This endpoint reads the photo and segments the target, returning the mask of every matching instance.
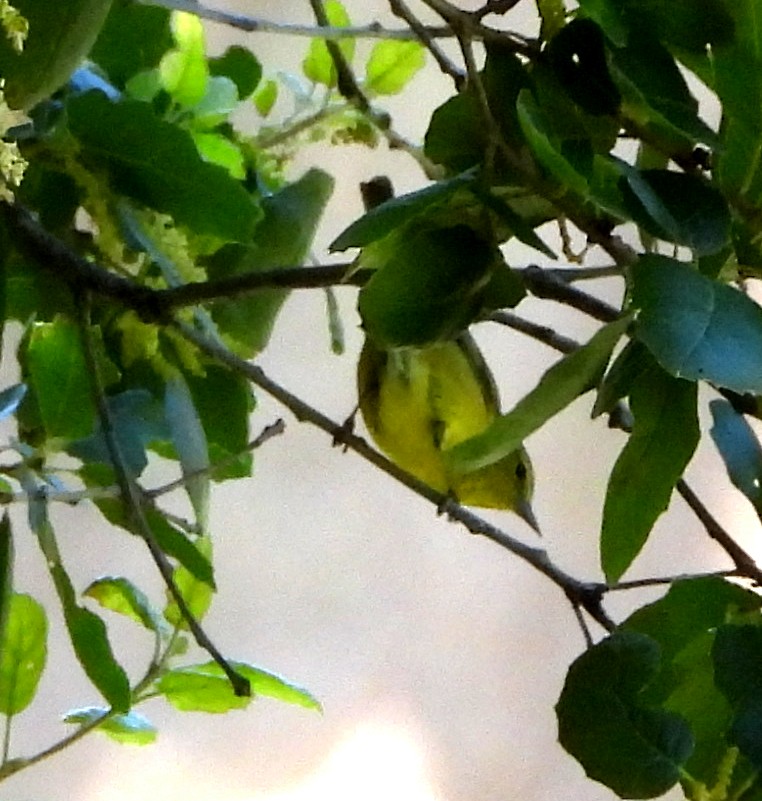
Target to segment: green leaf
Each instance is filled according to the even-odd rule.
[[[760,25],[760,8],[757,0],[739,0],[725,4],[735,23],[735,31],[732,41],[713,49],[712,56],[702,77],[717,94],[722,105],[723,117],[720,132],[720,143],[716,153],[716,175],[727,194],[744,196],[751,204],[759,204],[762,199],[762,99],[762,36]]]
[[[720,193],[696,176],[665,170],[637,170],[622,163],[626,191],[624,191],[625,200],[637,223],[658,238],[691,248],[697,256],[706,256],[720,251],[730,240],[730,215],[727,204]]]
[[[762,678],[759,667],[762,662],[762,628],[758,625],[723,625],[718,628],[712,650],[716,684],[734,708],[735,713],[731,733],[731,739],[758,770],[762,769]]]
[[[601,536],[601,558],[603,570],[609,582],[616,582],[628,568],[643,546],[657,518],[666,510],[675,485],[682,475],[697,446],[700,435],[697,414],[697,384],[674,378],[654,364],[651,369],[640,374],[634,383],[630,395],[630,402],[635,421],[633,430],[611,473],[604,506]]]
[[[124,88],[129,78],[141,72],[155,68],[164,54],[173,45],[169,24],[170,12],[158,6],[148,6],[134,3],[129,0],[115,0],[105,23],[89,56],[94,61],[105,71],[111,82],[120,88]]]
[[[121,577],[101,577],[92,582],[84,591],[83,595],[96,601],[104,608],[132,619],[152,631],[158,631],[162,625],[159,615],[143,592],[128,579]]]
[[[625,346],[610,367],[599,387],[596,399],[591,415],[592,419],[602,414],[608,414],[612,412],[617,402],[629,395],[633,385],[641,374],[652,365],[653,360],[649,352],[642,343],[635,341],[630,341]]]
[[[37,263],[21,253],[9,253],[4,263],[6,300],[5,317],[9,320],[17,320],[25,324],[34,317],[37,322],[46,322],[54,319],[57,314],[64,313],[72,314],[75,310],[70,289],[59,277],[40,267]]]
[[[42,421],[48,437],[72,440],[84,437],[92,432],[95,422],[95,409],[92,399],[92,384],[87,370],[78,325],[60,316],[52,323],[38,323],[33,326],[28,341],[26,360],[29,373],[29,383],[34,392]]]
[[[565,189],[583,197],[589,195],[589,185],[586,177],[576,169],[562,153],[552,132],[552,128],[543,111],[529,90],[523,90],[519,95],[517,107],[518,115],[522,130],[535,156],[540,163]]]
[[[176,585],[193,617],[198,621],[203,618],[211,605],[214,589],[214,585],[210,575],[201,578],[189,569],[182,563],[174,572],[173,577]],[[168,592],[169,601],[164,611],[164,618],[174,627],[180,629],[186,629],[188,625],[178,605]],[[195,548],[199,556],[205,560],[211,572],[212,544],[208,537],[202,537],[197,540]]]
[[[482,468],[499,460],[517,449],[530,434],[539,429],[544,423],[598,383],[615,346],[630,323],[630,318],[626,316],[601,328],[585,345],[562,359],[545,373],[536,388],[521,400],[511,412],[500,416],[481,434],[457,445],[448,452],[454,466],[460,471],[467,472]]]
[[[447,167],[451,173],[460,173],[482,162],[488,142],[487,128],[483,122],[483,114],[478,97],[473,89],[467,89],[443,104],[434,111],[425,138],[425,153],[432,160]],[[519,147],[524,145],[516,107],[517,98],[521,90],[530,85],[526,68],[513,52],[498,46],[486,45],[487,56],[481,78],[489,103],[490,109],[506,141]]]
[[[760,595],[716,576],[675,582],[665,597],[636,611],[622,625],[624,629],[637,631],[650,637],[659,643],[662,651],[662,671],[646,692],[649,702],[660,705],[683,716],[690,725],[696,742],[695,751],[685,766],[688,774],[708,787],[714,786],[731,743],[728,739],[732,722],[732,708],[715,683],[715,671],[712,653],[715,630],[727,622],[759,617]],[[732,777],[743,782],[742,771]]]
[[[466,328],[476,316],[482,305],[483,290],[488,280],[491,268],[502,260],[497,249],[468,225],[444,227],[415,221],[366,247],[359,262],[364,266],[379,268],[359,293],[358,307],[366,333],[381,347],[420,346],[439,340],[450,338]]]
[[[159,73],[163,87],[173,98],[179,104],[190,107],[199,102],[206,92],[209,72],[205,56],[205,42],[203,26],[199,18],[191,13],[177,12],[172,15],[171,26],[173,37],[177,46],[163,56],[159,65]]]
[[[209,455],[205,433],[188,386],[180,373],[168,377],[165,386],[165,413],[172,437],[172,441],[178,454],[182,470],[185,487],[192,504],[200,530],[205,530],[208,523],[209,501],[210,494]]]
[[[211,280],[281,267],[296,268],[304,263],[323,211],[333,189],[333,179],[321,170],[311,169],[296,182],[285,187],[262,201],[264,216],[257,227],[252,243],[246,246],[227,246],[216,252],[209,262],[207,271]],[[269,340],[278,313],[288,293],[281,290],[264,290],[236,300],[220,301],[213,306],[212,315],[221,332],[233,338],[241,355],[250,357],[264,348]]]
[[[586,651],[570,667],[556,710],[559,726],[559,741],[564,748],[579,761],[589,777],[603,783],[623,798],[652,798],[662,795],[680,780],[682,767],[691,754],[693,743],[690,729],[680,716],[660,708],[647,705],[642,698],[650,683],[657,678],[660,667],[659,646],[648,637],[632,632],[618,632]]]
[[[249,437],[249,416],[255,405],[250,383],[241,376],[227,369],[213,365],[206,365],[204,377],[187,375],[186,380],[193,396],[193,401],[204,429],[212,465],[211,478],[218,481],[233,478],[241,478],[251,474],[252,454],[248,447]]]
[[[32,475],[21,476],[22,485],[29,495],[29,521],[44,555],[60,602],[67,630],[76,656],[87,676],[115,711],[124,712],[129,710],[131,702],[131,690],[127,676],[113,655],[104,622],[89,610],[78,605],[76,595],[70,578],[62,562],[54,531],[47,515],[47,501],[36,492],[36,483]]]
[[[381,40],[374,45],[367,63],[364,84],[365,90],[371,95],[391,95],[400,93],[413,77],[425,64],[425,49],[421,43],[414,41]]]
[[[130,473],[136,477],[140,475],[147,464],[146,448],[152,443],[169,439],[169,431],[161,403],[145,389],[130,389],[115,395],[106,397],[113,428],[124,463]],[[98,462],[111,465],[111,458],[99,422],[96,429],[89,437],[70,443],[67,447],[68,453],[87,462]]]
[[[302,63],[302,71],[307,78],[315,83],[323,84],[330,88],[336,86],[337,76],[334,64],[324,40],[316,37],[311,40],[308,53]],[[342,3],[337,0],[328,0],[323,4],[329,24],[333,27],[349,27],[351,21]],[[338,41],[338,46],[347,62],[352,63],[355,47],[355,41],[351,38],[345,38]]]
[[[205,584],[211,589],[215,587],[212,564],[207,554],[207,547],[203,538],[193,541],[177,528],[170,524],[165,515],[155,508],[148,506],[143,509],[146,521],[157,543],[165,554],[177,560],[190,575],[200,582]],[[106,519],[113,525],[120,526],[133,533],[131,521],[126,518],[126,510],[120,498],[101,498],[94,502]]]
[[[726,469],[733,485],[745,495],[759,513],[762,513],[762,448],[754,431],[742,415],[738,414],[727,401],[715,399],[709,405],[713,421],[711,435],[725,464]]]
[[[409,221],[425,212],[447,203],[460,190],[472,187],[477,178],[477,170],[470,170],[446,180],[439,181],[419,190],[390,199],[373,208],[345,229],[328,247],[332,252],[345,250],[352,247],[363,247],[382,238]]]
[[[637,338],[645,344],[668,373],[691,380],[703,380],[740,392],[762,393],[762,309],[742,292],[703,276],[689,265],[659,255],[647,255],[640,258],[633,270],[634,282],[632,297],[633,306],[639,310],[636,327]]]
[[[693,641],[727,622],[743,618],[750,613],[758,614],[762,604],[762,599],[758,594],[720,577],[709,576],[695,579],[680,580],[670,585],[668,593],[661,598],[636,610],[622,624],[623,628],[639,632],[658,642],[662,653],[662,661],[666,664],[675,660]],[[659,700],[664,700],[672,691],[680,676],[674,672],[661,675],[660,680],[667,679],[660,687]]]
[[[212,592],[215,586],[213,567],[211,560],[211,548],[206,546],[206,539],[202,537],[194,540],[189,539],[181,530],[170,524],[166,517],[159,510],[152,508],[146,508],[145,513],[147,521],[158,544],[167,555],[177,560],[185,571],[196,580],[206,586]]]
[[[445,166],[451,174],[459,174],[481,163],[488,141],[486,130],[480,119],[481,111],[478,100],[473,93],[465,92],[452,97],[434,111],[424,138],[424,151],[426,156],[434,162]]]
[[[0,713],[9,716],[22,712],[33,700],[46,662],[47,652],[47,620],[44,608],[29,595],[13,593],[9,597],[9,603],[4,627],[0,635]]]
[[[255,55],[248,49],[239,45],[232,45],[220,56],[209,60],[209,69],[212,76],[225,76],[234,82],[237,89],[238,97],[242,100],[250,96],[257,88],[262,76],[262,67]]]
[[[249,193],[222,168],[205,162],[200,157],[189,133],[159,118],[149,104],[130,100],[114,103],[97,91],[70,99],[67,105],[69,129],[78,140],[86,156],[97,160],[107,168],[115,189],[140,202],[173,216],[174,220],[201,234],[210,234],[226,241],[249,241],[261,213]]]
[[[536,0],[537,9],[542,22],[541,27],[541,38],[546,41],[555,36],[565,23],[566,14],[563,0]]]
[[[633,39],[647,32],[654,32],[661,41],[680,49],[703,54],[707,44],[715,46],[727,43],[733,35],[734,29],[733,20],[727,8],[736,4],[726,3],[721,0],[702,0],[701,13],[697,13],[694,0],[672,0],[667,4],[648,0],[581,0],[579,6],[584,13],[597,21],[617,44],[624,44],[628,38]]]
[[[253,696],[236,696],[229,680],[221,670],[215,670],[216,664],[205,664],[179,668],[165,672],[155,684],[155,690],[162,695],[176,708],[182,711],[188,711],[224,714],[234,709],[244,709],[252,702]]]
[[[277,100],[279,89],[277,81],[270,79],[262,84],[254,96],[253,100],[258,113],[263,117],[267,117],[272,109]]]
[[[700,143],[715,145],[717,140],[716,134],[699,116],[699,103],[690,90],[683,74],[672,56],[663,45],[653,38],[653,32],[641,32],[631,38],[627,47],[612,50],[610,55],[612,75],[622,95],[622,113],[631,121],[636,131],[642,131],[644,136],[666,153],[689,156],[694,145]]]
[[[236,671],[249,680],[253,695],[271,698],[286,703],[299,706],[316,711],[322,711],[322,707],[319,701],[307,690],[275,674],[258,667],[239,662],[234,662],[233,666]],[[220,670],[219,666],[211,662],[208,668],[212,670]]]
[[[169,702],[182,711],[199,711],[211,713],[223,713],[233,709],[245,708],[257,696],[263,696],[315,710],[320,711],[320,704],[309,692],[274,674],[244,663],[232,662],[230,667],[250,681],[252,697],[241,697],[234,694],[229,681],[218,664],[211,662],[205,664],[189,666],[170,671],[163,675],[156,684],[156,688]]]
[[[598,25],[590,19],[578,18],[568,23],[550,42],[546,51],[552,67],[556,76],[573,101],[589,113],[595,115],[617,114],[621,100],[621,96],[609,73],[603,35]]]
[[[10,107],[28,109],[47,97],[64,84],[90,50],[107,16],[111,4],[110,0],[68,0],[62,3],[51,0],[14,0],[13,5],[29,22],[29,32],[22,53],[18,53],[5,36],[0,36],[0,73],[5,81],[4,93]]]
[[[73,587],[61,564],[59,563],[50,569],[62,604],[66,624],[75,653],[86,674],[93,684],[116,711],[126,712],[130,707],[131,693],[128,679],[123,669],[115,659],[108,639],[106,626],[101,618],[76,603]]]
[[[194,143],[199,153],[206,162],[214,164],[223,168],[234,178],[238,180],[244,180],[246,176],[245,160],[240,148],[226,137],[218,133],[210,133],[193,130],[192,135]]]
[[[199,101],[188,110],[193,114],[192,126],[195,131],[214,129],[226,122],[238,104],[238,93],[235,83],[226,76],[213,76],[208,80],[205,93]]]
[[[96,728],[121,744],[142,745],[153,743],[156,739],[158,733],[156,728],[149,720],[139,713],[132,711],[126,714],[110,714],[107,708],[90,706],[68,711],[63,718],[64,722],[69,724],[90,725],[96,721],[102,720]]]

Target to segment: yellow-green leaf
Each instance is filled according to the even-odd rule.
[[[410,41],[385,40],[379,42],[374,46],[366,67],[365,88],[369,94],[388,95],[399,93],[413,77],[425,65],[425,49],[418,41]]]
[[[329,87],[334,87],[338,81],[335,66],[324,39],[315,38],[311,41],[307,56],[302,63],[302,69],[305,76],[315,83],[323,84]],[[329,0],[325,4],[325,11],[329,24],[333,27],[348,27],[351,23],[349,16],[342,3],[337,0]],[[351,63],[354,54],[355,44],[354,39],[344,38],[337,43],[347,62]]]

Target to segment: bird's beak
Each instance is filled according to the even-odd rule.
[[[538,535],[543,536],[531,506],[528,500],[522,499],[517,506],[515,510],[520,517],[525,520]]]

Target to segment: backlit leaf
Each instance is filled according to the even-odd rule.
[[[157,735],[157,729],[146,717],[134,711],[123,714],[110,714],[108,709],[100,707],[85,707],[68,711],[63,718],[64,722],[71,724],[89,725],[96,721],[101,720],[96,730],[107,735],[119,743],[135,745],[145,745],[155,742]]]
[[[422,44],[416,41],[406,41],[382,40],[374,45],[367,63],[364,85],[369,94],[387,95],[399,93],[419,70],[423,68],[425,61],[425,49]]]
[[[29,595],[14,593],[9,596],[9,602],[4,629],[0,634],[0,713],[8,716],[17,714],[25,709],[34,698],[47,659],[47,618],[43,607]]]
[[[92,582],[82,594],[98,602],[102,607],[126,616],[140,623],[150,630],[157,631],[160,625],[160,619],[158,613],[153,608],[144,593],[125,577],[101,577]]]

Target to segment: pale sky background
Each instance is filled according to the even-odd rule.
[[[325,435],[295,421],[262,395],[251,425],[255,432],[283,414],[288,431],[258,452],[255,478],[215,489],[212,508],[219,592],[205,626],[226,655],[258,664],[306,686],[324,703],[323,716],[266,700],[224,717],[178,713],[159,700],[139,708],[161,728],[157,744],[140,748],[117,745],[99,734],[1,785],[2,801],[355,801],[505,801],[509,799],[602,801],[614,795],[585,778],[580,767],[556,744],[555,705],[569,664],[585,646],[570,607],[557,588],[508,553],[437,517],[433,509],[351,454],[335,449]],[[599,579],[596,540],[607,476],[625,437],[589,419],[592,397],[586,395],[527,442],[538,475],[535,507],[551,557],[567,571],[582,578]],[[348,348],[341,358],[330,353],[322,293],[300,292],[290,298],[262,364],[276,380],[340,421],[355,405],[354,366],[360,342],[354,290],[340,291]],[[322,260],[326,244],[362,211],[357,184],[381,172],[392,174],[398,194],[423,186],[424,178],[409,157],[384,150],[311,148],[293,167],[293,178],[313,163],[337,175],[337,190],[314,249]],[[160,600],[162,587],[140,543],[110,529],[92,511],[64,509],[55,516],[63,550],[78,560],[74,580],[80,590],[99,574],[124,573]],[[13,752],[28,755],[62,736],[65,730],[58,717],[69,707],[98,703],[97,695],[81,674],[54,613],[49,663],[37,701],[16,723]],[[704,570],[727,565],[678,498],[628,577]],[[506,409],[530,389],[557,355],[513,333],[481,325],[476,333],[498,378]],[[707,447],[692,462],[687,477],[746,548],[760,556],[758,528],[753,512],[728,484],[715,453]],[[452,93],[451,82],[430,68],[398,99],[385,103],[400,131],[420,141],[432,109]],[[306,39],[240,34],[210,26],[210,47],[217,52],[230,40],[250,44],[269,73],[296,68],[308,44]],[[19,589],[52,601],[42,560],[16,508]],[[595,326],[563,307],[527,300],[519,310],[579,339],[589,337]],[[115,647],[134,677],[143,669],[152,645],[130,623],[113,620]],[[227,2],[224,7],[268,19],[311,23],[308,2]],[[395,24],[380,0],[346,2],[356,24],[378,19]],[[495,513],[487,516],[512,534],[532,540],[535,535],[514,515]],[[611,597],[606,606],[618,618],[654,593]],[[518,267],[538,257],[510,247],[507,259]],[[614,281],[600,290],[616,301],[619,285]],[[517,25],[517,12],[533,6],[523,0],[506,21]]]

